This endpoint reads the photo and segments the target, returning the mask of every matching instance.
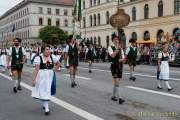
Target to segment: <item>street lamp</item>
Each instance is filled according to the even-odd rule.
[[[123,46],[124,49],[125,47],[125,42],[127,42],[122,40],[124,39],[123,36],[124,32],[123,27],[127,26],[129,24],[130,20],[130,16],[123,11],[125,10],[120,8],[119,0],[118,1],[118,5],[117,12],[113,15],[110,17],[110,23],[112,26],[113,27],[117,29],[118,33],[119,36]]]

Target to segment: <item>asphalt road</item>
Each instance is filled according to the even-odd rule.
[[[51,115],[45,116],[43,112],[41,102],[32,98],[31,97],[31,88],[32,67],[24,67],[23,78],[23,91],[21,91],[16,94],[12,93],[13,81],[9,80],[8,73],[0,73],[0,103],[0,120],[50,120],[48,119],[57,120],[82,120],[86,119],[91,120],[180,120],[180,68],[171,68],[170,72],[171,78],[170,83],[175,90],[168,92],[164,84],[162,90],[157,90],[156,79],[155,80],[156,72],[156,66],[150,66],[140,65],[136,67],[136,82],[129,81],[129,74],[127,65],[124,66],[124,72],[123,79],[120,84],[120,95],[127,101],[122,105],[120,105],[116,102],[111,101],[110,98],[112,94],[112,81],[111,74],[109,70],[110,64],[106,63],[97,63],[93,64],[93,73],[89,75],[87,67],[88,67],[87,63],[80,63],[80,66],[78,68],[78,74],[76,79],[78,84],[77,88],[70,88],[70,82],[69,77],[66,69],[62,69],[62,71],[57,73],[57,92],[56,96],[52,97],[50,104]]]

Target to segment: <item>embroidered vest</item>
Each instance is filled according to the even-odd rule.
[[[16,48],[14,47],[12,47],[12,58],[11,62],[12,66],[14,64],[21,64],[21,63],[23,60],[23,56],[22,47],[19,48],[18,53],[16,52]]]

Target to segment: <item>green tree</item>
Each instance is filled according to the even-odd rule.
[[[39,34],[39,38],[41,38],[43,42],[44,43],[48,44],[57,45],[66,41],[68,37],[64,32],[63,30],[55,26],[47,26],[45,27],[40,29]]]

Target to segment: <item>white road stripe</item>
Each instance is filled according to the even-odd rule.
[[[138,87],[130,86],[125,86],[128,88],[140,91],[151,93],[162,95],[171,97],[175,98],[180,99],[180,96],[178,95],[172,94],[161,92],[156,91],[142,88]]]
[[[51,101],[56,104],[74,113],[88,120],[104,120],[104,119],[94,115],[83,110],[64,101],[61,100],[55,97],[51,97]],[[22,82],[21,85],[27,89],[31,91],[32,91],[33,87],[29,86],[29,85]],[[0,72],[0,76],[1,76],[9,80],[12,80],[11,77],[5,75],[1,73]]]
[[[157,77],[155,76],[144,74],[137,73],[133,75],[144,77],[155,78]],[[94,70],[102,72],[112,72],[108,70],[95,69],[91,69]],[[170,80],[179,81],[180,81],[180,79],[174,78],[170,78]],[[83,69],[87,69],[89,68],[79,67],[78,68]],[[128,75],[131,73],[124,73],[122,74]]]
[[[90,78],[79,76],[76,75],[76,78],[88,80],[91,80],[91,78]],[[64,76],[68,76],[69,78],[69,74],[63,74]]]

